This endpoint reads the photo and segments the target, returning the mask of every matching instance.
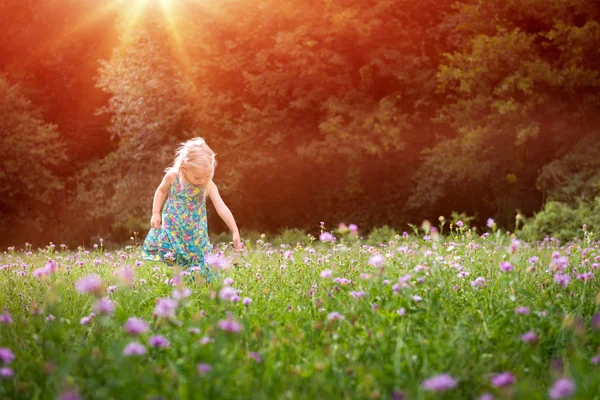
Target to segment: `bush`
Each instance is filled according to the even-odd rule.
[[[551,236],[564,241],[568,241],[578,238],[582,238],[584,234],[582,227],[585,223],[588,231],[596,232],[600,232],[600,195],[592,202],[587,203],[581,202],[576,206],[572,206],[568,204],[556,201],[551,201],[547,202],[543,210],[538,213],[532,218],[527,220],[520,234],[521,237],[526,240],[538,240],[547,236]]]

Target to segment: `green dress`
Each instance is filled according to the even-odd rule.
[[[210,249],[206,208],[206,202],[203,195],[204,190],[201,186],[197,186],[184,182],[178,176],[170,188],[162,213],[162,228],[151,228],[142,246],[141,252],[143,259],[151,261],[163,261],[170,265],[179,265],[187,270],[196,271],[210,280],[214,275],[210,268],[206,265],[205,256]]]

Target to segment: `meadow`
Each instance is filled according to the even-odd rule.
[[[262,239],[249,241],[244,251],[237,253],[226,243],[215,245],[208,261],[219,277],[208,283],[194,272],[140,260],[138,245],[108,251],[100,240],[92,249],[69,249],[57,243],[41,249],[11,247],[0,255],[0,399],[191,399],[200,398],[249,399],[600,399],[600,337],[599,290],[600,242],[588,231],[583,239],[564,244],[553,238],[530,244],[491,226],[483,235],[461,223],[442,234],[429,225],[373,243],[346,228],[306,238],[302,243],[272,244]]]

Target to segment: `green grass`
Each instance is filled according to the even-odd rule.
[[[0,258],[0,311],[5,308],[13,320],[11,324],[0,324],[0,348],[10,348],[17,358],[8,365],[15,377],[0,379],[0,398],[54,399],[67,389],[76,388],[85,399],[127,398],[324,399],[388,399],[395,390],[409,399],[475,399],[487,391],[498,398],[546,399],[555,379],[564,375],[575,380],[577,399],[600,399],[599,367],[590,360],[599,353],[600,333],[591,328],[591,319],[597,311],[596,297],[600,290],[599,277],[582,282],[575,275],[592,270],[600,251],[600,245],[589,240],[558,249],[553,243],[523,245],[512,255],[506,249],[511,239],[499,234],[483,239],[465,231],[436,242],[413,237],[371,247],[351,237],[341,243],[307,243],[297,246],[273,246],[257,241],[240,256],[227,248],[226,253],[237,265],[211,284],[184,275],[182,282],[193,294],[179,305],[174,322],[152,317],[157,299],[171,296],[174,287],[166,282],[177,276],[177,271],[161,263],[144,262],[136,267],[137,249],[133,246],[114,253],[97,250],[59,251],[49,248],[29,254],[17,249],[5,252]],[[86,275],[99,274],[107,285],[118,285],[115,271],[124,266],[135,270],[135,285],[120,287],[108,296],[117,306],[112,316],[96,316],[90,324],[81,325],[79,320],[89,315],[96,300],[93,295],[77,293],[74,283]],[[555,282],[549,269],[555,250],[569,258],[567,272],[576,271],[566,289]],[[422,387],[423,380],[446,372],[458,380],[458,386],[443,393],[429,392]],[[232,278],[240,297],[253,299],[248,306],[221,300],[218,295],[225,277]],[[151,330],[134,339],[122,327],[129,317],[143,318]],[[511,388],[499,389],[490,385],[491,376],[509,370],[518,379]],[[240,334],[222,332],[216,325],[229,313],[244,327]],[[136,339],[149,350],[144,356],[124,357],[123,348]],[[50,258],[60,267],[47,278],[34,278],[32,271],[45,265]],[[171,342],[167,349],[150,348],[147,338],[158,333]],[[377,252],[387,257],[382,269],[369,265],[369,257]],[[540,338],[535,344],[524,343],[519,337],[532,329]],[[412,274],[407,287],[394,292],[393,285],[405,274]],[[211,364],[212,370],[201,376],[196,370],[199,363]],[[510,261],[516,270],[502,273],[501,261]],[[326,316],[333,311],[344,315],[344,320],[329,321]],[[481,275],[486,286],[475,289],[470,283]],[[530,315],[516,315],[516,307],[529,307]],[[350,291],[365,291],[364,299],[352,298]],[[528,269],[532,255],[539,257],[535,270]],[[459,279],[458,264],[470,275]],[[259,353],[263,361],[257,363],[248,352]],[[329,268],[334,274],[324,279],[319,274]],[[351,284],[335,283],[334,278],[351,279]],[[563,368],[551,368],[552,360],[560,360]],[[202,337],[210,337],[215,341],[201,345]],[[189,328],[199,328],[200,334],[189,333]],[[404,307],[406,315],[397,314]]]

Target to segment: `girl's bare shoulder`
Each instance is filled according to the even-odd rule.
[[[166,193],[175,180],[178,175],[178,171],[168,171],[164,176],[162,181],[159,187],[159,190]]]

